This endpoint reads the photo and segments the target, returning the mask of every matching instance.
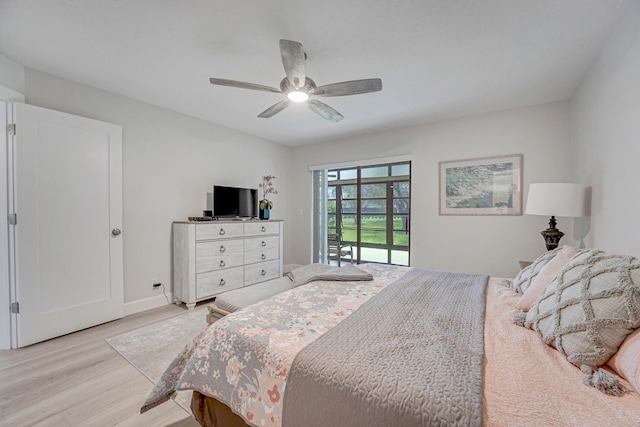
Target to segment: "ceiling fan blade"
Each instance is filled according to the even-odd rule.
[[[279,89],[263,85],[238,81],[232,80],[214,78],[210,78],[210,83],[216,85],[254,90],[266,91],[268,92],[281,93],[283,92]]]
[[[259,118],[270,118],[284,109],[289,105],[291,101],[289,99],[285,99],[285,100],[279,102],[273,105],[258,115]]]
[[[285,72],[289,81],[294,87],[299,88],[305,84],[305,79],[306,75],[305,70],[305,56],[302,44],[298,42],[281,39],[280,42],[279,41],[282,60]]]
[[[382,88],[382,81],[378,78],[374,78],[372,79],[367,79],[348,81],[325,85],[316,88],[313,93],[314,96],[341,96],[359,94],[380,91]]]
[[[333,122],[339,122],[345,117],[337,111],[331,107],[317,100],[311,99],[308,103],[310,109],[317,114],[326,119]]]

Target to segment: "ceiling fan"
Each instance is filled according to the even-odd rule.
[[[335,122],[341,121],[345,117],[330,106],[310,97],[321,96],[327,97],[352,95],[380,91],[382,87],[382,81],[378,78],[347,81],[325,85],[317,87],[313,80],[306,76],[305,69],[305,62],[306,56],[301,43],[288,40],[280,40],[279,44],[283,64],[286,75],[280,83],[280,89],[263,85],[232,80],[213,78],[209,78],[212,84],[217,85],[286,94],[288,98],[273,105],[258,115],[259,118],[270,118],[284,109],[293,102],[305,102],[313,112],[330,121]]]

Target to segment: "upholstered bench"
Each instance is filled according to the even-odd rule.
[[[266,281],[258,284],[236,289],[217,295],[214,302],[208,305],[207,320],[209,324],[226,315],[253,304],[293,288],[293,281],[286,275],[292,270],[302,266],[295,264],[291,264],[283,266],[283,277]]]

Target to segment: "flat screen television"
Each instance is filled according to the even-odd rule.
[[[213,191],[213,216],[217,218],[233,218],[238,217],[245,218],[258,217],[258,193],[257,189],[250,189],[215,185]]]

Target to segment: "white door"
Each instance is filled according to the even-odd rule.
[[[11,238],[14,255],[11,267],[13,273],[11,278],[18,304],[17,325],[17,346],[21,347],[123,317],[123,284],[122,201],[122,130],[120,126],[37,107],[16,103],[12,113],[16,128],[10,147],[12,159],[12,196],[9,208],[17,215]]]

